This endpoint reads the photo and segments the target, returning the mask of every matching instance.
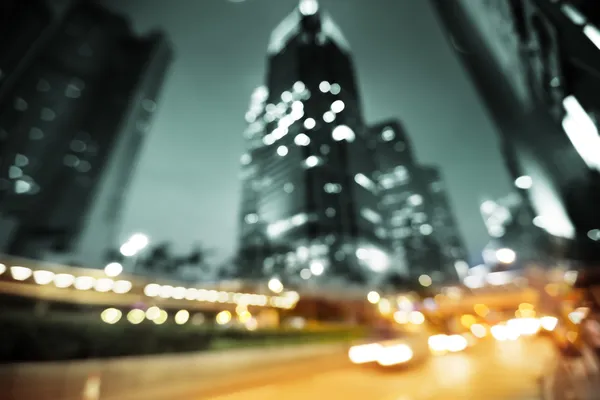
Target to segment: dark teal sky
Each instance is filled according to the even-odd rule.
[[[244,150],[242,136],[245,125],[244,117],[252,90],[263,83],[266,50],[271,30],[297,5],[297,0],[248,0],[241,2],[222,0],[107,0],[108,4],[132,17],[137,30],[143,32],[153,28],[165,29],[175,46],[176,58],[165,86],[153,128],[147,140],[129,196],[123,234],[144,231],[154,240],[172,239],[182,249],[197,241],[218,249],[219,259],[234,252],[239,198],[239,159]],[[439,164],[443,169],[460,226],[473,257],[486,242],[486,233],[478,211],[478,204],[483,196],[495,197],[505,194],[511,187],[500,157],[494,128],[474,89],[446,41],[427,0],[322,0],[321,5],[331,13],[352,46],[366,118],[370,122],[397,116],[404,121],[421,162]]]

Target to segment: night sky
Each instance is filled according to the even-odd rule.
[[[297,5],[297,0],[106,0],[108,5],[131,16],[137,31],[144,32],[156,27],[165,30],[175,46],[176,57],[163,91],[153,128],[145,145],[128,198],[123,236],[138,231],[147,233],[152,241],[173,240],[176,249],[184,250],[196,241],[217,250],[219,259],[235,252],[240,187],[239,180],[239,159],[244,150],[242,135],[245,125],[244,117],[252,90],[264,82],[266,51],[271,31]],[[443,170],[460,226],[472,257],[478,258],[487,236],[477,206],[483,197],[499,197],[512,188],[499,153],[495,129],[467,76],[449,46],[427,0],[323,0],[320,5],[329,11],[352,46],[365,113],[368,123],[391,117],[402,118],[412,139],[420,162],[440,164]]]

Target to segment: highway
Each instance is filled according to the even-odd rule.
[[[320,370],[320,365],[315,365],[311,372],[283,378],[278,377],[276,382],[267,382],[257,387],[231,389],[230,393],[209,397],[190,397],[189,400],[209,399],[214,400],[302,400],[313,399],[376,400],[540,400],[540,386],[536,380],[552,365],[554,355],[550,343],[540,338],[524,338],[516,341],[500,342],[485,340],[465,352],[436,357],[419,366],[397,370],[382,370],[372,367],[347,365],[334,369]]]

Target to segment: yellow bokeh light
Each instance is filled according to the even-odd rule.
[[[160,316],[160,308],[155,306],[152,306],[146,310],[146,318],[153,321],[154,320]]]
[[[469,328],[477,322],[476,318],[472,315],[468,314],[464,314],[466,315],[462,315],[460,320],[462,325],[466,327],[467,328]]]
[[[380,313],[385,315],[391,313],[392,309],[390,301],[387,299],[381,299],[378,304],[378,308],[380,312]]]
[[[250,320],[252,319],[252,315],[250,312],[246,311],[242,312],[238,315],[238,318],[240,322],[245,324],[246,323]]]
[[[224,325],[230,322],[232,318],[232,316],[230,312],[226,310],[219,312],[216,316],[216,320],[217,324],[222,325]]]
[[[534,310],[535,307],[532,304],[528,303],[521,303],[519,306],[519,310],[523,311],[524,310]]]
[[[105,309],[101,314],[101,317],[102,321],[108,324],[114,324],[118,322],[121,318],[123,313],[119,310],[114,308],[107,308],[109,309]]]
[[[414,324],[419,325],[424,323],[425,321],[425,317],[421,312],[417,311],[414,311],[409,314],[409,321]]]
[[[145,317],[145,313],[143,310],[137,309],[133,309],[128,313],[127,318],[129,322],[136,325],[139,324],[144,321]]]
[[[474,309],[475,313],[482,317],[484,317],[488,315],[490,311],[488,307],[484,304],[476,304],[474,307]]]
[[[380,300],[380,295],[376,291],[372,291],[368,293],[367,298],[367,299],[370,303],[375,304],[379,302]]]
[[[186,310],[181,310],[177,312],[175,316],[175,320],[176,324],[181,325],[185,324],[185,323],[189,320],[190,316],[189,312]]]
[[[428,287],[432,285],[432,280],[430,276],[428,275],[421,275],[418,279],[419,283],[424,287]]]
[[[161,310],[160,309],[159,314],[153,321],[156,325],[160,325],[165,323],[167,321],[168,317],[168,313],[164,310]]]

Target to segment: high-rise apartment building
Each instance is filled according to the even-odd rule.
[[[116,244],[123,203],[136,161],[156,107],[156,101],[171,58],[171,49],[164,36],[157,32],[142,38],[136,37],[131,31],[126,20],[101,7],[86,3],[78,3],[58,13],[47,7],[45,2],[35,2],[37,9],[31,9],[33,15],[44,16],[45,28],[41,29],[38,19],[25,12],[19,15],[28,22],[21,26],[20,38],[26,38],[15,43],[16,48],[0,47],[0,61],[8,60],[2,55],[13,54],[5,85],[0,87],[0,251],[20,256],[99,267],[103,266],[107,250]],[[20,28],[16,20],[13,29]]]
[[[284,257],[285,276],[300,279],[324,275],[329,279],[367,276],[390,267],[382,216],[378,210],[378,187],[373,178],[376,167],[362,115],[359,93],[349,45],[340,30],[327,13],[320,10],[316,0],[304,0],[273,32],[268,49],[266,85],[256,90],[252,97],[250,109],[246,115],[249,126],[246,132],[247,152],[242,156],[243,184],[240,252],[257,255],[258,268],[272,269],[273,258]],[[241,266],[241,276],[249,270]]]
[[[367,283],[383,280],[388,272],[418,278],[422,275],[431,275],[439,281],[451,279],[457,274],[446,272],[444,246],[462,247],[459,242],[441,243],[431,224],[443,218],[433,214],[442,207],[450,213],[446,203],[442,204],[431,188],[421,166],[415,160],[409,139],[401,123],[392,119],[368,126],[364,122],[360,97],[349,44],[329,15],[320,10],[316,0],[305,0],[274,30],[268,50],[267,84],[254,91],[246,118],[249,125],[245,135],[248,150],[242,157],[242,200],[240,220],[240,254],[238,275],[244,277],[276,276],[300,281],[322,276],[328,281]],[[462,249],[459,257],[466,257]],[[430,179],[440,180],[438,175]]]
[[[422,166],[420,169],[422,182],[426,187],[426,207],[427,213],[430,217],[430,223],[433,229],[432,235],[440,246],[442,254],[442,261],[439,272],[443,275],[445,280],[455,280],[457,277],[464,278],[469,270],[468,261],[470,258],[468,254],[451,205],[445,182],[441,173],[440,168],[432,166]]]
[[[598,133],[597,113],[600,104],[595,94],[600,83],[599,32],[594,22],[594,7],[587,1],[574,1],[514,0],[498,2],[476,2],[465,0],[433,0],[442,21],[447,28],[451,44],[463,61],[500,130],[502,151],[517,187],[525,193],[533,209],[536,224],[551,235],[569,241],[573,250],[572,256],[588,260],[600,259],[599,233],[600,213],[597,205],[600,201],[600,176],[598,172],[600,163],[600,137]],[[517,182],[529,182],[525,187]]]

